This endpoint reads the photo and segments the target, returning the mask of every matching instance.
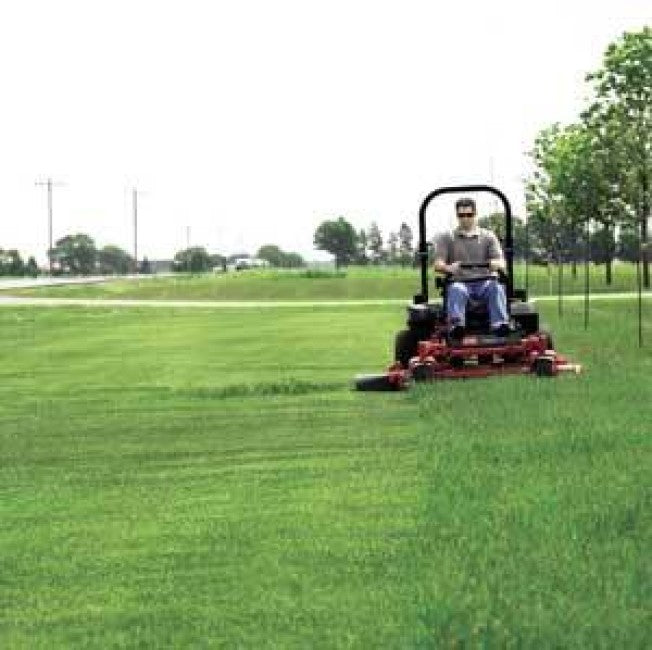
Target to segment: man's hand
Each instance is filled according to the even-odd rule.
[[[446,273],[448,273],[452,275],[454,275],[458,273],[460,269],[460,263],[461,262],[457,261],[446,265]]]
[[[502,271],[504,272],[506,267],[505,265],[505,261],[502,259],[493,259],[489,261],[489,266],[492,271]]]

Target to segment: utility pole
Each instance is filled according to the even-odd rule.
[[[48,254],[49,275],[52,276],[52,257],[51,253],[53,246],[53,214],[52,203],[53,205],[52,196],[52,189],[54,185],[52,178],[50,177],[45,181],[38,181],[34,184],[37,186],[43,186],[47,187],[47,201],[48,209],[47,207],[48,217]]]

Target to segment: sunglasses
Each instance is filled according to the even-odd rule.
[[[475,215],[475,213],[457,213],[457,217],[460,218],[473,218]]]

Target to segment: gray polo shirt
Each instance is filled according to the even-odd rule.
[[[458,229],[443,234],[435,239],[435,259],[442,259],[448,264],[458,261],[465,263],[486,263],[492,260],[504,258],[500,244],[496,236],[492,231],[478,227],[468,234]],[[461,269],[452,279],[467,281],[479,276],[486,276],[487,272],[482,270],[476,271],[472,269]]]

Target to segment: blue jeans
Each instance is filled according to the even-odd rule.
[[[465,312],[467,303],[470,298],[474,300],[483,302],[489,310],[490,324],[492,328],[508,323],[509,319],[505,291],[503,286],[495,279],[464,282],[452,282],[448,287],[446,308],[450,325],[465,325]]]

